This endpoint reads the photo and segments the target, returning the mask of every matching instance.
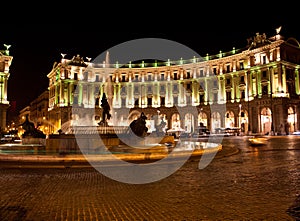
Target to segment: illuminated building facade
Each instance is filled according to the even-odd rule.
[[[234,49],[229,52],[221,52],[216,55],[199,58],[195,57],[188,60],[157,62],[146,62],[123,64],[92,63],[91,59],[84,59],[78,55],[68,60],[63,54],[60,63],[55,64],[48,76],[49,80],[49,120],[52,126],[50,132],[54,133],[59,129],[64,130],[70,126],[75,118],[86,119],[88,125],[97,125],[101,117],[101,108],[99,100],[105,92],[112,109],[112,117],[110,124],[116,126],[122,126],[127,125],[143,111],[147,117],[150,131],[162,120],[166,123],[166,129],[180,128],[189,133],[197,133],[197,128],[201,123],[213,133],[217,133],[221,128],[241,128],[242,133],[289,133],[299,130],[299,105],[300,85],[299,74],[300,52],[299,42],[293,38],[284,39],[277,30],[274,36],[269,38],[264,34],[257,33],[254,37],[248,39],[248,45],[242,49]],[[189,107],[194,107],[198,112],[188,113]],[[184,116],[180,113],[179,109],[186,109]]]
[[[48,127],[48,117],[49,119],[48,113],[49,93],[49,91],[47,90],[42,93],[35,99],[30,103],[30,112],[29,117],[31,122],[34,123],[35,126],[45,134],[47,135],[49,134]]]
[[[6,127],[7,115],[7,110],[10,106],[7,95],[7,90],[8,80],[10,75],[9,71],[11,63],[12,63],[13,57],[9,55],[9,51],[10,45],[8,45],[4,44],[5,49],[4,50],[0,50],[0,132],[4,131]]]

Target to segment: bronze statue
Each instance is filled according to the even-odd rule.
[[[35,129],[34,123],[30,122],[29,120],[29,116],[27,113],[25,121],[21,124],[22,128],[26,131],[22,134],[22,138],[28,137],[39,138],[46,138],[46,135],[40,130],[36,128]]]
[[[129,126],[130,126],[131,131],[136,135],[140,137],[144,137],[147,136],[148,127],[147,129],[146,124],[146,119],[147,119],[146,115],[142,112],[139,118],[135,120],[132,121]]]
[[[107,119],[108,121],[111,117],[110,110],[110,106],[107,100],[106,94],[104,92],[101,100],[101,106],[103,110],[102,111],[102,118],[100,122],[97,124],[102,125],[107,125]]]

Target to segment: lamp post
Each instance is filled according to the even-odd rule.
[[[252,75],[248,74],[247,88],[248,102],[247,100],[248,110],[248,132],[247,132],[249,136],[250,134],[251,129],[250,122],[250,90],[249,92],[250,88],[250,82],[251,76]]]
[[[3,85],[4,83],[2,79],[1,78],[0,85],[0,103],[2,103],[3,99]]]
[[[272,68],[270,72],[269,70],[270,78],[270,100],[271,116],[271,135],[275,134],[274,133],[274,124],[273,120],[274,122],[273,105],[273,96],[272,81]]]
[[[239,119],[239,125],[237,126],[241,127],[241,108],[242,104],[239,104],[239,115],[238,113]]]

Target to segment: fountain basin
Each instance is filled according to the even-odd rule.
[[[126,160],[156,160],[164,158],[168,156],[177,157],[188,155],[193,156],[199,156],[204,153],[217,152],[223,149],[221,144],[204,142],[184,141],[176,145],[168,146],[160,144],[151,144],[148,149],[144,146],[141,148],[134,148],[122,145],[110,148],[110,150],[88,152],[70,152],[66,154],[62,154],[59,152],[46,150],[45,146],[37,145],[26,145],[18,144],[0,145],[0,160],[28,161],[42,161],[46,162],[51,161],[57,162],[62,161],[86,161],[86,157],[90,160],[104,160],[109,161],[116,160],[116,158]]]
[[[118,151],[123,148],[125,150],[130,149],[126,147],[136,147],[140,149],[144,149],[155,148],[152,146],[157,146],[156,149],[163,148],[165,147],[164,144],[175,144],[174,136],[152,137],[148,137],[144,139],[141,138],[136,140],[127,134],[115,134],[110,134],[57,134],[49,135],[49,138],[46,139],[46,150],[52,152],[62,152],[66,153],[71,152],[78,152],[82,151],[87,152],[95,152],[104,151],[113,147],[118,147]]]

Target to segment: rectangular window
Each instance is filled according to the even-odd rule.
[[[126,98],[122,98],[121,101],[121,106],[124,107],[126,106]]]
[[[139,75],[137,74],[136,73],[134,81],[137,82],[138,82],[139,78]]]
[[[266,56],[262,56],[263,65],[264,64],[266,64]]]
[[[124,75],[122,75],[122,82],[126,82],[126,76]]]
[[[244,76],[241,76],[240,79],[240,83],[245,83],[244,80]]]
[[[139,105],[139,99],[136,99],[134,102],[135,107],[138,107]]]
[[[204,75],[204,71],[202,70],[200,70],[200,77],[203,77]]]
[[[191,78],[190,73],[191,72],[187,72],[187,79],[190,79]]]
[[[229,73],[230,71],[230,65],[227,65],[226,68],[226,73]]]
[[[217,68],[215,66],[213,69],[213,74],[215,74],[216,76],[217,72]]]
[[[177,73],[174,73],[174,80],[177,80]]]
[[[216,83],[218,83],[216,79],[213,83],[214,88],[215,88],[219,85]]]
[[[161,74],[161,79],[162,81],[166,79],[165,78],[164,74]]]
[[[151,98],[147,98],[147,101],[148,107],[152,106],[152,98],[150,97]]]
[[[268,93],[268,86],[263,86],[262,89],[262,95],[267,95]]]
[[[240,70],[244,70],[244,62],[242,60],[240,63]]]
[[[226,99],[227,101],[231,101],[231,93],[232,92],[228,91],[226,93]]]
[[[201,103],[205,102],[204,101],[204,95],[202,93],[199,97],[200,104]]]
[[[218,95],[219,94],[215,93],[213,95],[214,100],[212,101],[217,102],[218,100]]]
[[[241,91],[241,99],[245,99],[245,91]]]
[[[161,106],[165,106],[165,97],[161,97],[160,100],[161,98]]]
[[[176,83],[173,88],[174,88],[174,92],[178,92],[178,85]]]
[[[137,94],[139,93],[139,88],[140,87],[136,86],[134,88],[134,93]]]
[[[176,97],[178,96],[174,97],[174,104],[175,106],[178,105],[178,97]]]

